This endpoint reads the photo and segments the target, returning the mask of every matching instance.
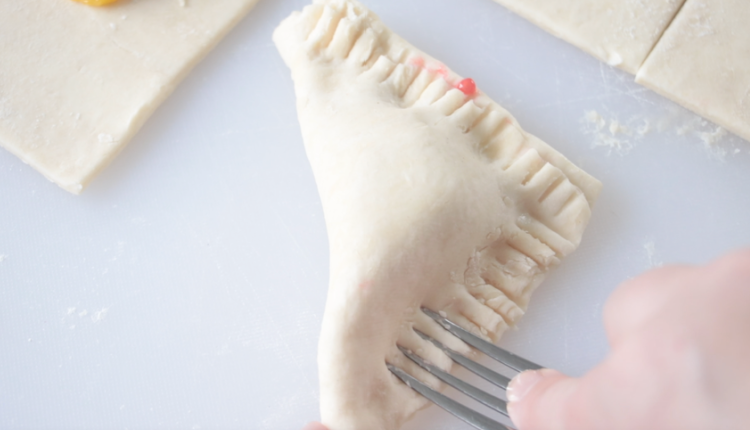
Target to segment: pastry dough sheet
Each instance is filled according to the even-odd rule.
[[[688,0],[638,73],[635,81],[673,100],[750,141],[750,27],[750,2],[743,0],[725,0],[718,2],[708,2],[701,0]]]
[[[562,38],[610,65],[617,66],[626,71],[635,74],[684,2],[683,0],[495,0],[499,3],[556,36]]]
[[[118,154],[156,108],[200,59],[254,6],[257,0],[123,0],[111,6],[96,8],[68,0],[1,0],[0,6],[0,144],[66,190],[77,194]]]

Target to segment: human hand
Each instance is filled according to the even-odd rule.
[[[604,309],[604,323],[611,347],[608,358],[579,380],[552,370],[525,372],[515,377],[508,391],[510,416],[520,430],[676,429],[750,429],[750,280],[750,249],[728,255],[704,267],[671,266],[654,270],[624,283],[611,296]]]
[[[321,424],[317,422],[311,422],[306,425],[302,430],[328,430],[328,428],[322,424]]]

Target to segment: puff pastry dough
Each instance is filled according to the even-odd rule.
[[[685,0],[494,0],[556,36],[565,40],[612,66],[617,66],[629,73],[635,74],[678,11]]]
[[[688,0],[680,12],[637,74],[636,81],[668,97],[708,119],[717,123],[750,141],[750,28],[750,2],[743,0],[728,0],[716,1]]]
[[[612,66],[617,66],[626,71],[635,74],[685,0],[494,0],[556,36],[565,40]]]
[[[122,149],[150,115],[189,71],[258,0],[191,0],[187,3],[174,0],[126,0],[100,9],[67,0],[3,0],[0,5],[0,144],[65,189],[76,194]]]
[[[385,363],[390,362],[435,386],[439,384],[398,352],[397,343],[448,370],[452,363],[442,352],[413,333],[414,327],[469,355],[472,351],[419,311],[421,305],[439,311],[473,332],[494,340],[523,315],[532,292],[550,270],[577,247],[590,216],[590,208],[600,191],[600,183],[537,138],[525,133],[510,114],[481,93],[468,96],[457,88],[461,78],[387,29],[375,15],[353,0],[320,0],[287,18],[274,33],[275,43],[292,72],[303,139],[316,178],[325,213],[330,249],[330,284],[319,348],[322,420],[333,430],[395,430],[427,402],[388,372]]]

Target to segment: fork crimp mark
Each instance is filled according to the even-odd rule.
[[[425,334],[418,330],[414,329],[415,332],[422,338],[430,342],[445,353],[447,355],[455,362],[480,377],[505,391],[511,379],[494,371],[447,347],[438,341]]]
[[[387,363],[388,369],[397,377],[407,385],[434,403],[465,422],[480,430],[510,430],[506,426],[457,402],[438,392],[432,389],[399,368]]]
[[[403,382],[426,398],[460,419],[480,430],[508,430],[513,429],[457,402],[434,390],[396,366],[386,363],[388,369]],[[469,332],[450,320],[431,310],[423,307],[421,311],[445,329],[469,345],[484,353],[505,366],[519,373],[528,370],[537,370],[543,367],[500,348]],[[509,419],[506,401],[496,397],[454,376],[429,362],[401,345],[396,345],[403,355],[426,371],[445,383]],[[445,353],[451,360],[503,390],[507,391],[510,379],[472,360],[419,330],[413,329],[416,334]]]
[[[528,370],[539,370],[543,367],[498,347],[473,334],[435,312],[429,309],[423,307],[422,311],[448,331],[468,344],[506,366],[518,372],[522,372]]]
[[[414,354],[403,347],[399,346],[399,348],[404,355],[434,376],[452,387],[478,401],[488,407],[508,417],[507,405],[505,401],[494,396],[478,388],[473,386],[468,383],[433,365],[426,362],[420,357]]]

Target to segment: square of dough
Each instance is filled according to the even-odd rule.
[[[684,0],[495,0],[501,4],[558,37],[562,38],[610,65],[618,67],[634,75],[684,2]]]
[[[0,6],[0,144],[66,190],[78,194],[123,148],[150,115],[190,70],[258,0],[122,0],[108,7],[92,7],[69,0],[1,0]]]
[[[689,0],[680,12],[637,74],[636,81],[696,112],[706,118],[719,124],[750,141],[750,27],[750,3],[746,0],[725,0],[712,2]]]

